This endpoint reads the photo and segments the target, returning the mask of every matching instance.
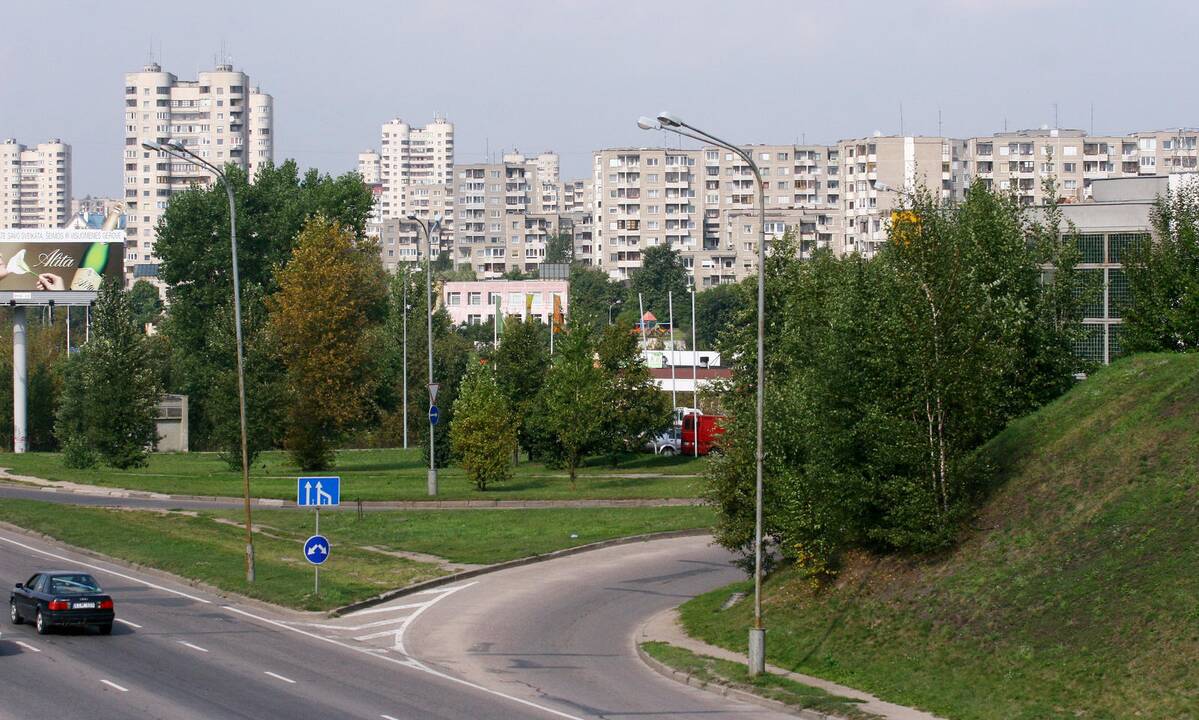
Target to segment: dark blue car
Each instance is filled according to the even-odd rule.
[[[77,571],[45,571],[36,573],[23,583],[17,583],[10,595],[10,619],[14,625],[31,620],[39,634],[46,634],[52,627],[67,626],[95,627],[104,635],[110,634],[115,616],[113,599],[103,592],[96,580],[89,574]]]

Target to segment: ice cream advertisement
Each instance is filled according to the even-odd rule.
[[[119,278],[123,275],[124,233],[119,231],[71,230],[1,230],[0,235],[0,291],[98,291],[101,282],[106,276]]]

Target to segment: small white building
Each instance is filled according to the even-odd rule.
[[[564,280],[498,280],[444,282],[439,300],[448,312],[454,325],[487,323],[494,317],[498,303],[505,316],[534,317],[549,325],[554,307],[554,298],[558,296],[564,318],[568,312],[568,282]]]

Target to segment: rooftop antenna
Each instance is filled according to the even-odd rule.
[[[904,127],[904,121],[903,104],[900,100],[899,107],[899,116],[900,136],[905,136]]]
[[[1094,105],[1093,100],[1090,104],[1090,133],[1093,137],[1094,133]]]
[[[942,124],[942,111],[940,107],[938,107],[938,137],[941,137],[943,135]]]
[[[1053,103],[1054,117],[1054,129],[1060,129],[1059,118],[1059,105],[1056,101]]]

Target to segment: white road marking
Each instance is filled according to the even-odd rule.
[[[122,692],[128,692],[128,689],[110,681],[106,679],[101,679],[100,682]]]
[[[211,604],[211,601],[192,595],[171,589],[122,573],[96,565],[78,561],[65,556],[38,549],[6,537],[0,536],[0,541],[8,543],[45,556],[118,577],[158,590],[189,599],[193,601],[205,604]]]
[[[409,668],[495,696],[499,697],[524,706],[533,708],[566,720],[584,720],[583,718],[569,714],[459,678],[446,674],[428,667],[413,658],[400,659],[384,655],[374,654],[373,650],[346,643],[290,626],[284,623],[259,616],[232,606],[221,606],[228,611],[323,642]]]
[[[382,713],[380,717],[384,720],[397,720],[399,719],[392,716],[384,714],[383,715]]]
[[[381,613],[402,609],[406,609],[419,607],[425,603],[408,603],[410,604],[394,605],[374,608],[362,610],[350,613],[344,616],[348,618]],[[425,594],[433,591],[423,591],[415,594]]]
[[[268,671],[264,671],[264,674],[275,678],[290,684],[295,684],[296,681],[278,674]]]
[[[206,649],[201,647],[185,641],[179,640],[178,643],[189,648],[205,653],[210,652]]]
[[[355,631],[402,622],[409,616],[407,616],[372,622],[355,626],[342,626],[329,624],[311,623],[304,623],[306,626],[324,629],[350,631]]]
[[[114,618],[115,622],[137,629],[140,629],[144,626],[119,618]]]
[[[22,641],[14,641],[17,645],[33,652],[41,652],[41,650],[34,646],[28,644]]]

